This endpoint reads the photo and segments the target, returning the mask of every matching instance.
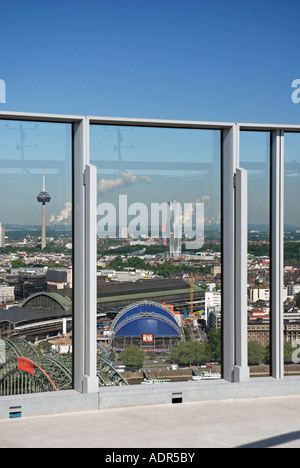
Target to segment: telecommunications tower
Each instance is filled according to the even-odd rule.
[[[37,199],[39,203],[42,203],[42,247],[41,245],[42,251],[46,246],[46,203],[49,203],[51,199],[45,188],[45,171],[43,171],[43,189],[38,196]]]

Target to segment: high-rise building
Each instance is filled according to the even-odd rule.
[[[168,255],[171,257],[180,257],[182,252],[182,212],[180,204],[176,200],[169,202],[168,221]]]
[[[169,245],[168,244],[167,233],[166,225],[164,223],[161,227],[161,244],[165,246]]]
[[[43,171],[43,189],[38,196],[37,199],[39,203],[42,203],[42,248],[43,250],[46,246],[46,203],[49,203],[51,199],[45,188],[45,171]]]
[[[129,235],[128,227],[120,227],[119,232],[119,237],[122,239],[128,239]]]
[[[2,224],[2,222],[0,222],[0,247],[5,247],[5,229]]]

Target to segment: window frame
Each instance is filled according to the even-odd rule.
[[[90,124],[129,126],[221,130],[221,168],[222,244],[222,303],[223,337],[223,382],[249,382],[249,371],[247,363],[247,180],[247,171],[239,167],[239,133],[243,130],[262,130],[271,132],[271,320],[271,376],[276,380],[284,380],[283,365],[283,303],[282,299],[284,262],[283,255],[284,240],[283,235],[284,205],[284,132],[300,132],[300,125],[276,125],[233,123],[118,118],[8,112],[0,112],[0,120],[10,120],[44,122],[57,122],[73,124],[73,219],[74,301],[73,315],[74,325],[74,350],[74,391],[83,395],[97,395],[99,391],[96,370],[96,337],[97,289],[95,273],[97,269],[96,250],[97,177],[96,168],[90,164],[89,144]],[[120,396],[124,388],[106,390]],[[67,407],[67,402],[63,392],[58,392]],[[172,383],[172,391],[176,392],[177,384]],[[199,395],[201,387],[195,392]],[[122,398],[118,405],[122,406]],[[11,399],[21,398],[17,396]]]

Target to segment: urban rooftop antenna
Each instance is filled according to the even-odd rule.
[[[45,171],[43,171],[43,189],[38,196],[37,199],[39,203],[42,203],[42,247],[41,245],[42,251],[46,246],[46,203],[49,203],[51,199],[50,195],[46,192],[45,183]]]

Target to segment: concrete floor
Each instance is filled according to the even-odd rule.
[[[166,405],[136,407],[30,417],[25,418],[0,420],[0,448],[96,448],[113,449],[124,448],[133,449],[144,448],[155,449],[221,448],[246,447],[254,448],[261,447],[300,448],[300,396],[215,401]]]

